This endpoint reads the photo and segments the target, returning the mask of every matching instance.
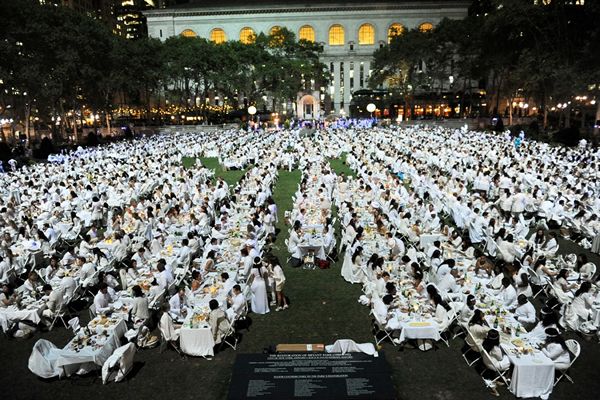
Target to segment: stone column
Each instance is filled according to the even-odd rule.
[[[342,98],[341,97],[341,63],[335,60],[334,65],[334,93],[333,97],[334,101],[334,111],[336,114],[340,112],[340,106]]]
[[[343,99],[344,103],[344,107],[345,115],[349,116],[350,95],[351,95],[352,88],[350,86],[350,62],[345,60],[344,65],[344,95]]]

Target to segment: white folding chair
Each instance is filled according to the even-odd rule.
[[[229,326],[227,332],[223,337],[220,346],[221,349],[225,344],[235,350],[237,349],[237,344],[239,339],[236,332],[235,328],[235,324],[238,319],[239,318],[234,318],[230,321]]]
[[[480,360],[482,359],[480,347],[476,345],[476,341],[471,332],[466,328],[465,330],[466,334],[465,343],[467,344],[468,348],[462,355],[466,362],[470,367]],[[467,356],[470,353],[477,353],[476,358],[470,362]]]
[[[375,312],[371,309],[371,313],[373,316],[373,334],[376,344],[379,345],[386,340],[388,340],[395,346],[397,345],[394,341],[392,337],[392,331],[385,328],[386,323],[379,320],[379,319]]]
[[[103,385],[110,381],[121,382],[131,370],[133,366],[133,360],[136,352],[136,348],[134,343],[129,343],[116,349],[112,355],[105,361],[102,367],[102,377]]]
[[[566,344],[572,356],[572,358],[567,369],[563,370],[557,370],[561,375],[555,380],[554,387],[564,377],[568,379],[572,383],[574,383],[573,379],[568,375],[570,369],[580,354],[581,349],[580,345],[577,341],[573,339],[568,339],[570,340],[566,340]]]
[[[540,288],[535,294],[534,292],[533,298],[536,298],[540,293],[544,292],[545,287],[548,283],[548,281],[544,279],[541,278],[537,273],[537,272],[530,267],[527,267],[527,271],[528,271],[531,278],[531,283],[532,283],[536,286],[540,287]]]
[[[54,328],[55,324],[58,320],[60,320],[65,328],[68,328],[68,324],[65,322],[65,318],[67,315],[68,309],[67,305],[71,300],[70,298],[66,298],[55,313],[51,324],[49,328],[49,332],[50,331]]]
[[[481,355],[484,363],[485,369],[480,373],[481,377],[487,370],[494,372],[497,376],[492,380],[488,386],[494,383],[500,379],[501,379],[504,383],[508,387],[510,379],[506,375],[509,369],[502,371],[497,368],[491,357],[487,351],[483,348],[481,348]],[[491,365],[491,370],[490,368]]]
[[[448,322],[446,326],[440,326],[439,329],[440,338],[449,348],[449,339],[444,337],[445,334],[450,332],[449,331],[450,327],[455,323],[457,319],[457,315],[455,310],[452,307],[448,313]]]
[[[74,334],[80,329],[80,321],[78,317],[74,317],[67,322],[68,327],[72,330]]]

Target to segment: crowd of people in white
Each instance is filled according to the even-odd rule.
[[[437,339],[445,342],[456,333],[467,337],[468,350],[482,358],[485,366],[498,375],[485,381],[497,396],[496,382],[506,381],[517,396],[548,396],[553,388],[555,366],[560,380],[578,355],[579,347],[575,341],[565,341],[559,332],[568,329],[595,335],[600,323],[600,300],[596,284],[596,265],[588,261],[585,253],[560,255],[558,237],[565,236],[598,253],[600,203],[597,166],[600,159],[599,151],[587,148],[568,149],[535,142],[524,142],[517,146],[508,138],[482,133],[436,128],[410,128],[406,129],[362,129],[333,132],[326,141],[339,143],[358,178],[338,176],[334,185],[334,196],[343,232],[340,244],[345,254],[341,274],[348,282],[362,283],[364,294],[359,301],[372,308],[376,343],[388,339],[396,345],[408,342],[428,350]],[[530,364],[546,366],[546,374],[528,375],[524,354],[531,356]],[[327,165],[322,163],[322,174],[312,174],[312,179],[326,188],[330,180]],[[303,235],[299,220],[294,227],[293,237]],[[538,313],[532,303],[534,298],[544,298]],[[508,369],[513,369],[513,381],[508,380]]]
[[[271,252],[277,219],[277,208],[271,196],[279,169],[289,165],[288,154],[279,155],[268,141],[254,134],[240,135],[236,131],[213,134],[187,132],[166,134],[60,155],[51,162],[27,166],[1,176],[0,225],[2,236],[0,244],[0,323],[7,336],[25,337],[37,329],[50,329],[61,323],[74,327],[75,337],[63,350],[42,342],[33,349],[53,359],[57,375],[84,371],[101,366],[114,350],[110,345],[112,336],[125,336],[143,346],[150,346],[158,342],[152,332],[157,325],[162,341],[193,355],[211,356],[217,344],[237,345],[236,324],[245,318],[249,305],[253,313],[266,314],[272,304],[279,310],[288,308],[283,291],[285,276],[278,260]],[[183,167],[183,157],[198,158],[216,149],[221,162],[246,170],[241,180],[233,187],[197,162],[191,168]],[[89,307],[92,320],[81,329],[77,318],[67,321],[74,305]],[[241,148],[254,148],[243,156],[237,150]],[[66,368],[67,363],[80,365],[80,369]],[[95,362],[83,362],[90,353]]]
[[[171,133],[64,154],[50,162],[27,166],[0,176],[0,283],[0,325],[9,336],[24,336],[43,326],[53,327],[57,322],[77,327],[76,321],[65,322],[70,306],[79,301],[91,309],[92,322],[78,330],[64,351],[101,350],[104,337],[118,331],[146,346],[155,342],[150,331],[157,325],[164,343],[177,344],[188,354],[210,356],[215,345],[226,343],[236,348],[236,330],[249,308],[258,315],[290,307],[283,292],[285,277],[282,265],[272,252],[279,215],[271,194],[280,169],[298,168],[303,172],[292,210],[284,214],[292,229],[287,243],[291,266],[332,261],[338,250],[343,259],[341,274],[348,282],[363,284],[362,303],[371,307],[377,344],[388,339],[395,345],[412,343],[424,350],[461,333],[470,349],[498,376],[485,380],[496,394],[496,383],[525,370],[523,355],[551,362],[550,382],[533,387],[509,381],[515,395],[550,395],[556,367],[560,379],[578,355],[577,344],[563,339],[561,332],[568,328],[591,336],[600,325],[595,265],[584,254],[563,254],[558,241],[560,235],[596,253],[600,247],[600,152],[587,147],[568,149],[531,141],[515,143],[506,137],[486,133],[428,127],[329,129],[306,135],[301,130],[269,132]],[[181,159],[214,156],[227,168],[247,170],[234,188],[199,163],[185,169]],[[356,177],[337,175],[327,160],[344,154]],[[533,298],[544,299],[538,312],[532,304]],[[334,234],[338,224],[343,232],[338,244]],[[333,204],[338,210],[339,225],[332,214]]]

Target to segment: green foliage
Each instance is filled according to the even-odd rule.
[[[59,116],[66,122],[68,111],[90,108],[97,113],[104,111],[109,113],[118,106],[133,106],[147,110],[147,114],[163,93],[166,101],[185,110],[199,110],[207,117],[206,103],[210,94],[219,93],[223,100],[219,103],[238,109],[252,104],[277,112],[282,103],[295,100],[298,93],[309,89],[313,81],[316,87],[327,85],[328,73],[318,59],[322,49],[319,45],[305,41],[297,41],[293,33],[284,28],[270,35],[258,34],[254,43],[247,45],[234,41],[217,44],[203,38],[171,37],[163,43],[156,39],[144,39],[129,41],[116,36],[103,24],[68,8],[40,4],[38,0],[0,1],[0,13],[3,22],[0,26],[0,105],[4,110],[8,104],[18,113],[14,119],[27,119],[32,113],[48,120],[50,116]],[[265,104],[263,98],[272,98],[273,104]]]
[[[430,33],[421,33],[417,29],[394,37],[390,44],[375,53],[374,72],[370,80],[370,85],[377,88],[387,82],[392,89],[406,94],[422,88],[430,92],[443,89],[435,86],[436,78],[452,75],[457,79],[485,82],[490,107],[496,106],[501,96],[512,98],[518,94],[534,98],[538,104],[545,105],[551,97],[555,101],[563,101],[586,89],[589,84],[598,82],[600,73],[600,26],[597,22],[600,18],[600,2],[586,1],[584,6],[574,6],[572,1],[562,0],[552,1],[550,5],[536,5],[533,1],[511,0],[486,0],[474,2],[469,16],[460,20],[444,20]],[[421,61],[427,65],[427,74],[421,74],[416,67]]]

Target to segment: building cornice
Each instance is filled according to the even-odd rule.
[[[445,2],[414,2],[402,4],[389,4],[381,3],[377,4],[355,5],[325,6],[287,7],[277,8],[270,7],[224,8],[218,9],[214,8],[208,9],[204,8],[168,9],[148,10],[143,13],[148,17],[180,17],[213,16],[248,15],[267,14],[287,14],[310,13],[338,13],[380,11],[424,10],[457,9],[467,9],[470,3],[467,1]]]

